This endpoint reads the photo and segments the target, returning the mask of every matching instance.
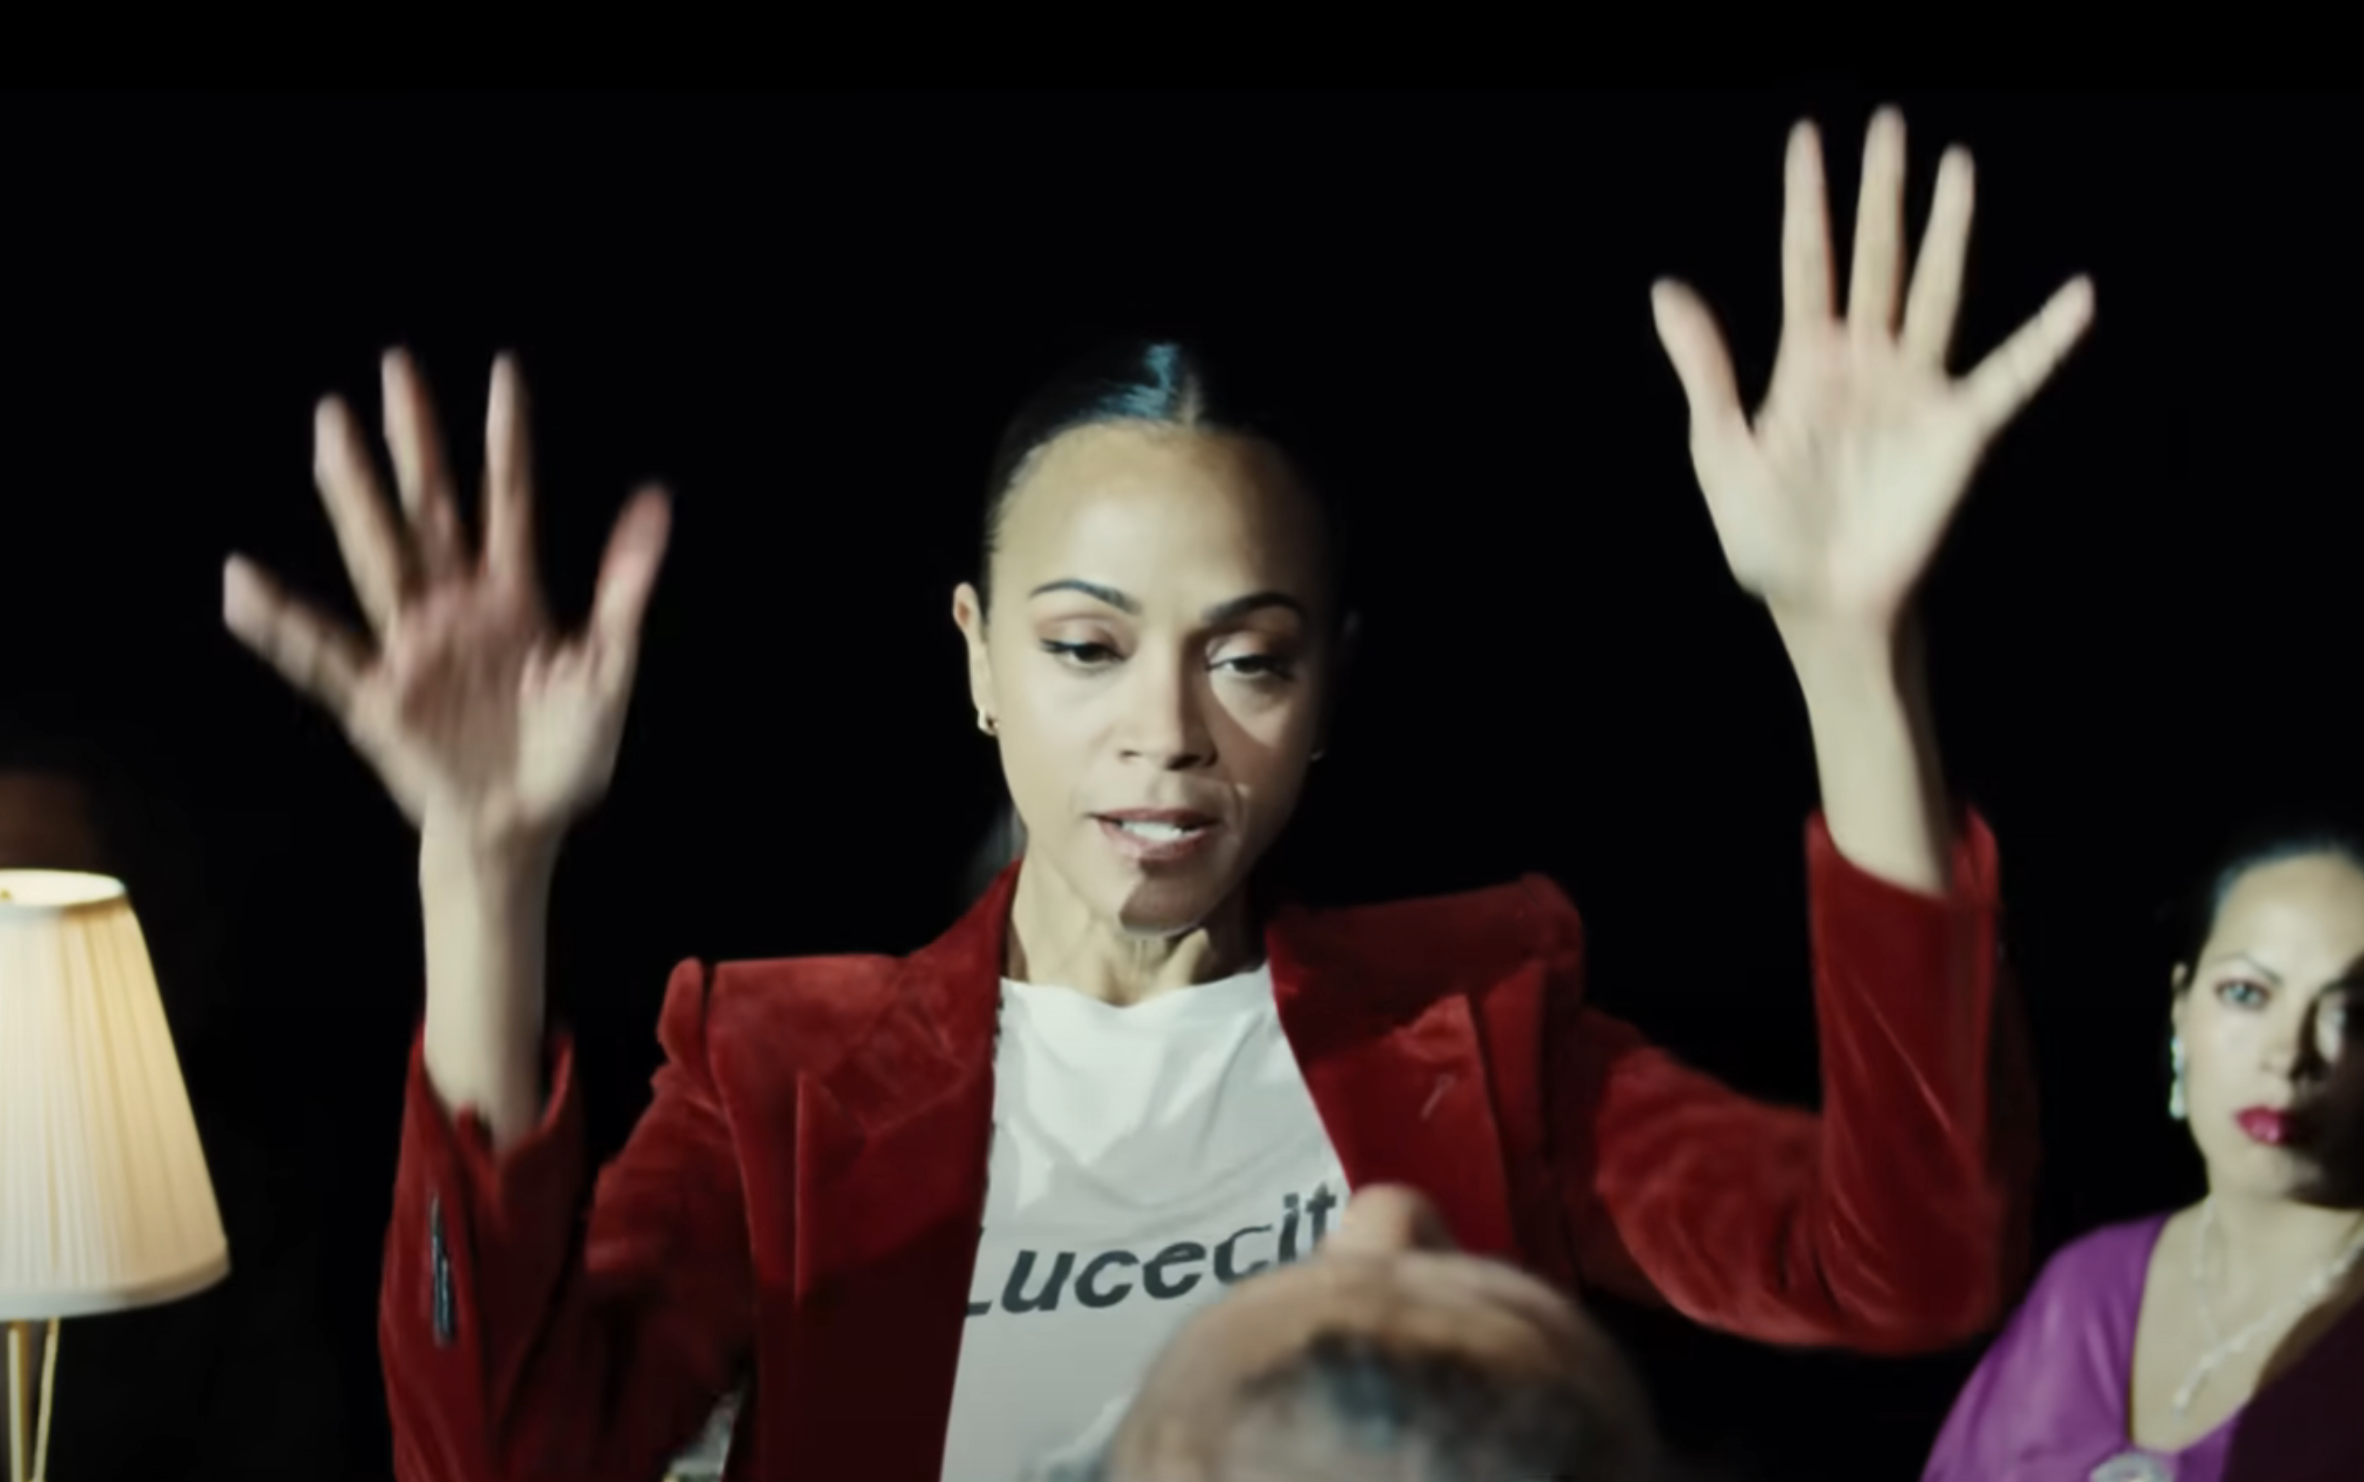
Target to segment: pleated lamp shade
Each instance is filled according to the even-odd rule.
[[[226,1238],[144,938],[121,883],[101,875],[0,869],[0,1321],[69,1318],[172,1301],[209,1287],[229,1273]]]

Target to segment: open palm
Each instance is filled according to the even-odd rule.
[[[662,493],[646,490],[619,519],[600,575],[591,624],[579,635],[560,634],[551,625],[534,564],[529,452],[521,378],[506,357],[494,368],[488,414],[482,549],[468,550],[426,390],[406,355],[388,355],[384,379],[386,435],[402,497],[399,516],[386,500],[357,426],[341,401],[325,401],[317,419],[316,475],[353,583],[378,642],[373,646],[298,600],[253,564],[233,556],[225,573],[225,622],[239,638],[335,715],[415,825],[458,832],[477,844],[551,837],[600,797],[612,777],[637,658],[640,625],[667,541],[670,511]]]
[[[1905,138],[1901,117],[1883,110],[1867,139],[1845,320],[1834,313],[1832,257],[1821,152],[1811,125],[1796,128],[1788,152],[1784,233],[1784,323],[1771,386],[1754,420],[1743,411],[1724,338],[1699,296],[1683,285],[1662,281],[1653,292],[1658,332],[1689,401],[1694,466],[1733,576],[1781,617],[1891,625],[1900,617],[1990,442],[2053,373],[2091,321],[2093,298],[2089,280],[2076,278],[1970,374],[1956,380],[1945,369],[1960,297],[1972,211],[1972,168],[1966,152],[1950,150],[1941,165],[1923,249],[1903,304]]]

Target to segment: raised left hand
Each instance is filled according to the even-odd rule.
[[[1733,575],[1782,622],[1894,630],[1989,443],[2051,375],[2091,322],[2094,292],[2079,276],[1965,378],[1949,377],[1945,363],[1956,318],[1972,211],[1972,162],[1959,147],[1944,156],[1919,261],[1901,310],[1905,136],[1901,115],[1885,109],[1873,119],[1867,142],[1845,319],[1834,312],[1832,258],[1820,148],[1811,124],[1797,126],[1788,151],[1784,235],[1784,324],[1771,387],[1753,422],[1741,406],[1729,352],[1709,310],[1689,287],[1663,280],[1653,291],[1657,329],[1689,400],[1694,467]]]

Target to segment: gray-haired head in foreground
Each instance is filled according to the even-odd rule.
[[[1132,1458],[1119,1470],[1116,1445],[1088,1458],[1064,1460],[1039,1469],[1027,1482],[1664,1482],[1655,1438],[1645,1419],[1618,1406],[1614,1389],[1583,1389],[1556,1378],[1505,1376],[1459,1355],[1406,1350],[1357,1335],[1334,1334],[1316,1338],[1284,1365],[1243,1382],[1229,1434],[1206,1455],[1179,1466],[1160,1466],[1158,1457]]]

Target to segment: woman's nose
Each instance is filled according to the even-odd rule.
[[[2295,1032],[2268,1036],[2260,1048],[2262,1066],[2269,1074],[2282,1075],[2289,1073],[2300,1059],[2303,1037]]]
[[[1143,661],[1137,665],[1124,700],[1127,708],[1123,738],[1124,753],[1170,771],[1204,766],[1214,760],[1214,745],[1192,678],[1182,665],[1162,666]]]

